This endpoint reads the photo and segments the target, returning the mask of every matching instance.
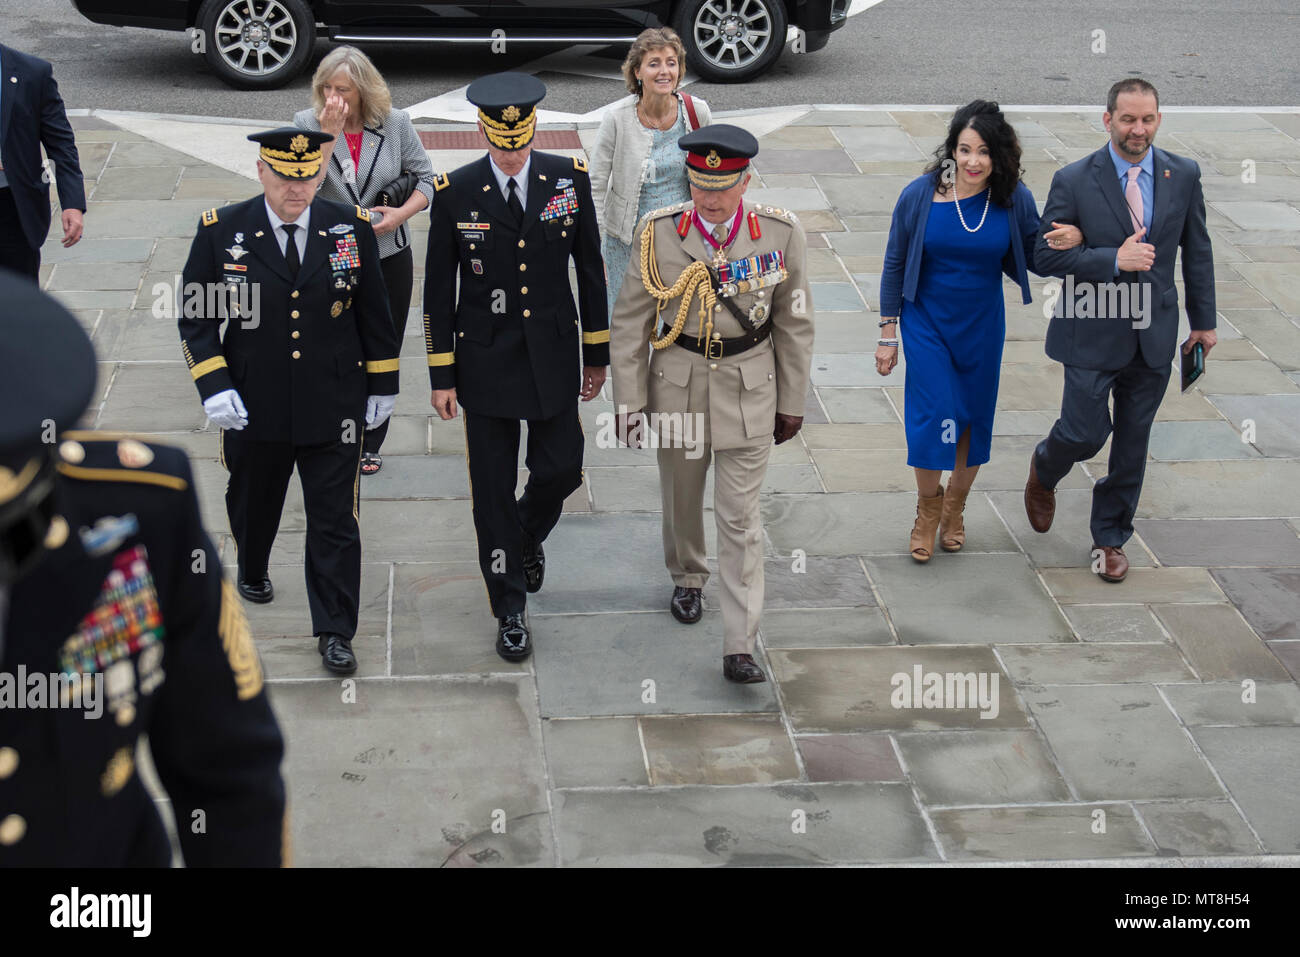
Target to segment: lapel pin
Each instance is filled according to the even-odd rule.
[[[254,234],[254,236],[259,238],[263,236],[264,232],[260,230]]]
[[[487,192],[491,189],[491,185],[485,185],[481,188],[483,192]]]
[[[1169,179],[1171,174],[1169,169],[1165,169],[1164,172],[1164,178]]]

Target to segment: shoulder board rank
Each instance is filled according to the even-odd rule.
[[[753,211],[757,213],[781,220],[793,225],[798,225],[798,220],[794,213],[788,210],[776,207],[756,205]]]
[[[757,214],[751,209],[747,217],[749,233],[751,240],[758,240],[761,236],[761,226]]]
[[[163,444],[146,443],[126,433],[71,430],[63,433],[59,451],[58,471],[68,478],[87,481],[131,482],[182,491],[189,487],[188,470],[184,454],[179,448]]]
[[[580,157],[575,156],[572,158],[574,169],[580,172],[587,173],[588,171],[588,166],[586,160]]]
[[[449,175],[445,172],[435,174],[434,181],[434,185],[435,191],[440,191],[446,188],[450,185]]]
[[[211,226],[217,223],[218,219],[218,208],[212,208],[202,212],[202,226]]]
[[[357,218],[362,221],[369,223],[371,220],[371,215],[369,210],[358,205],[355,206]]]

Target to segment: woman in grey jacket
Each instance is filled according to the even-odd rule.
[[[636,226],[645,213],[691,199],[684,164],[685,154],[676,146],[678,138],[712,121],[706,102],[677,92],[684,66],[684,49],[680,38],[671,28],[646,29],[634,41],[621,69],[632,98],[604,114],[591,158],[590,171],[593,198],[603,239],[602,252],[606,266],[609,308],[612,313],[631,254]]]
[[[406,220],[427,207],[434,194],[432,164],[407,113],[392,108],[388,86],[369,58],[358,49],[343,45],[325,56],[312,80],[313,108],[300,111],[294,116],[294,126],[333,134],[335,138],[321,147],[330,160],[324,164],[316,185],[322,198],[370,209],[392,315],[400,344],[404,337],[413,284],[413,259]],[[364,433],[361,472],[374,475],[383,464],[379,451],[388,429],[388,422]],[[380,193],[404,173],[412,173],[417,178],[409,197],[397,207],[378,205]]]

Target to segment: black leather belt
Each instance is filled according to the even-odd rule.
[[[708,359],[718,359],[724,356],[732,356],[743,353],[758,345],[770,337],[773,323],[769,320],[757,329],[746,335],[730,338],[714,338],[709,340],[699,341],[685,334],[681,335],[675,340],[676,344]]]

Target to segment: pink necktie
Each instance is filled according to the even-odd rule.
[[[1135,232],[1144,226],[1144,206],[1140,189],[1137,182],[1137,178],[1141,170],[1139,166],[1130,166],[1127,172],[1128,180],[1125,189],[1125,199],[1129,208]]]

